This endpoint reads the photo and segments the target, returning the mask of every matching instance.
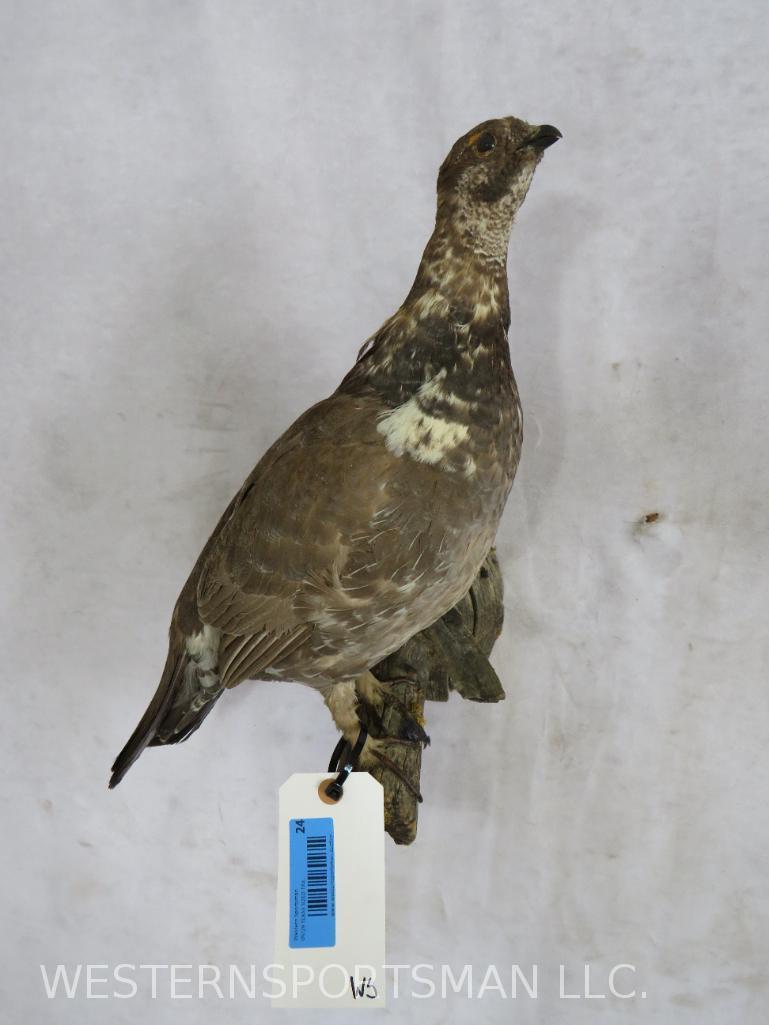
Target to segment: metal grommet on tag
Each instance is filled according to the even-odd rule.
[[[342,792],[337,796],[331,796],[327,791],[332,789],[336,784],[335,780],[332,776],[323,780],[318,787],[318,795],[321,801],[326,804],[337,804],[344,792]]]

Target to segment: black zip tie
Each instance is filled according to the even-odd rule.
[[[368,732],[365,726],[361,726],[359,734],[354,746],[350,749],[349,743],[343,736],[338,742],[332,754],[328,772],[334,772],[342,765],[337,778],[326,786],[325,793],[331,800],[336,802],[342,797],[344,784],[356,765],[367,738]]]

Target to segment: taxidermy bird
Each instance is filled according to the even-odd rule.
[[[436,224],[405,302],[363,346],[354,365],[334,393],[305,412],[266,452],[227,507],[182,589],[171,619],[168,655],[158,689],[112,769],[111,787],[115,786],[145,747],[178,743],[195,731],[227,688],[255,679],[298,681],[319,690],[345,738],[353,745],[360,733],[358,696],[375,709],[387,701],[387,684],[374,678],[371,668],[449,610],[468,591],[491,546],[518,465],[522,439],[522,415],[508,347],[509,307],[506,262],[511,227],[545,149],[562,136],[556,128],[509,117],[483,122],[455,143],[438,172]],[[365,768],[387,761],[378,739],[368,736],[358,764]],[[412,719],[403,742],[427,741],[424,731]]]

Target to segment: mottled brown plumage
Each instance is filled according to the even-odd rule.
[[[113,767],[112,787],[147,745],[179,742],[195,730],[223,691],[247,679],[269,678],[300,681],[319,689],[346,737],[357,735],[356,683],[374,697],[381,686],[368,670],[419,631],[433,623],[466,593],[490,548],[518,464],[522,435],[521,411],[509,356],[506,257],[511,226],[544,149],[558,138],[557,130],[507,118],[483,123],[456,143],[439,171],[437,223],[405,303],[368,342],[336,392],[304,413],[265,454],[226,510],[182,590],[173,614],[167,665],[153,701]],[[368,741],[363,757],[376,756],[376,741]]]

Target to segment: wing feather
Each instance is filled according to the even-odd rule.
[[[263,458],[243,486],[229,515],[210,544],[196,581],[196,607],[201,621],[221,631],[218,668],[222,685],[231,687],[286,659],[317,630],[333,636],[332,645],[342,644],[346,632],[364,619],[367,607],[383,603],[383,594],[392,589],[396,598],[398,567],[390,563],[392,548],[386,540],[399,538],[410,482],[402,476],[403,468],[385,448],[375,426],[381,410],[377,399],[364,400],[337,393],[302,416]]]
[[[300,626],[283,635],[269,635],[257,645],[245,651],[229,671],[223,684],[230,689],[246,679],[255,678],[267,668],[274,666],[308,639],[312,632],[312,626]]]

